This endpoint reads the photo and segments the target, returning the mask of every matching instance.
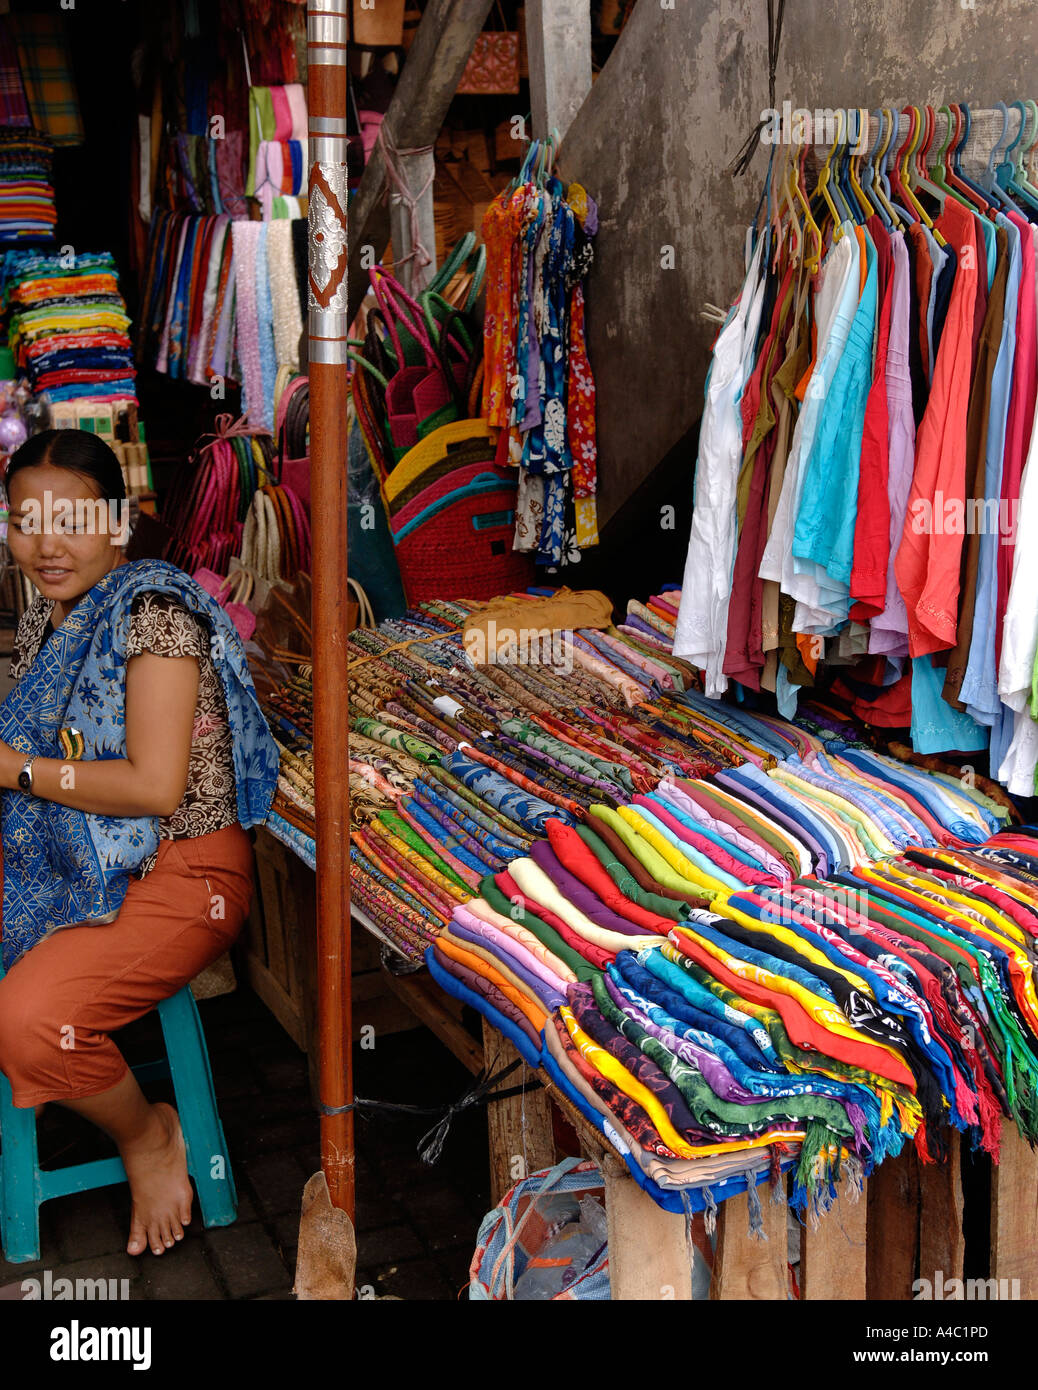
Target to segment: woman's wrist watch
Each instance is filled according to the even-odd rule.
[[[18,775],[17,779],[19,788],[23,791],[31,794],[33,791],[33,780],[32,765],[38,755],[31,755],[25,761]]]

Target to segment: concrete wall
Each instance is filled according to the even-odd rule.
[[[766,6],[763,0],[676,0],[665,10],[659,0],[638,0],[630,21],[565,139],[559,162],[563,177],[582,181],[600,205],[601,224],[589,292],[590,351],[599,391],[600,519],[604,524],[701,414],[704,380],[716,327],[699,318],[705,301],[728,307],[741,279],[743,235],[761,191],[768,151],[759,149],[749,172],[736,181],[723,172],[768,103]],[[1038,9],[1033,0],[976,0],[976,8],[964,8],[959,0],[841,0],[787,0],[775,97],[803,107],[869,106],[966,100],[981,107],[1038,93]],[[673,247],[673,270],[660,266],[663,247]]]

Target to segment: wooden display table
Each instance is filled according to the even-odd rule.
[[[575,1131],[581,1151],[598,1165],[604,1178],[609,1226],[612,1298],[620,1300],[691,1299],[691,1276],[685,1217],[661,1210],[630,1176],[622,1159],[543,1074],[525,1065],[513,1045],[484,1021],[482,1045],[463,1023],[463,1005],[438,987],[426,971],[397,977],[381,965],[379,944],[370,934],[354,926],[354,1038],[367,1026],[384,1033],[425,1025],[474,1076],[485,1067],[490,1074],[517,1060],[521,1065],[498,1085],[502,1091],[534,1076],[540,1085],[487,1106],[492,1201],[496,1204],[519,1177],[556,1163],[553,1105]],[[912,1147],[881,1165],[857,1202],[846,1189],[815,1229],[800,1222],[799,1293],[804,1300],[914,1299],[922,1291],[916,1280],[942,1281],[946,1297],[951,1281],[964,1279],[963,1197],[959,1135],[953,1133],[946,1165],[920,1165]],[[313,961],[314,875],[294,854],[262,828],[257,833],[258,891],[244,945],[249,982],[311,1059],[311,1086],[316,1097],[316,1022]],[[1038,1160],[1011,1124],[1003,1123],[1001,1163],[993,1168],[989,1204],[989,1279],[1007,1280],[1005,1296],[1038,1299]],[[785,1300],[791,1290],[787,1205],[770,1201],[767,1185],[760,1185],[765,1240],[750,1236],[747,1195],[727,1199],[718,1209],[710,1298]]]

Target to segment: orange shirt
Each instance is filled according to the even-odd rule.
[[[910,654],[914,657],[949,648],[955,644],[965,501],[966,425],[972,362],[972,330],[978,268],[975,222],[971,213],[950,198],[936,225],[957,255],[958,262],[926,409],[917,434],[915,464],[902,538],[895,562],[895,575],[907,608]],[[959,525],[948,525],[947,502],[958,502]]]

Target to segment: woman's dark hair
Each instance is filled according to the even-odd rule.
[[[50,429],[33,435],[15,451],[8,463],[4,478],[5,488],[9,495],[11,479],[23,469],[47,464],[73,472],[94,482],[103,498],[122,502],[127,498],[121,466],[115,453],[103,439],[86,431],[70,429]]]

